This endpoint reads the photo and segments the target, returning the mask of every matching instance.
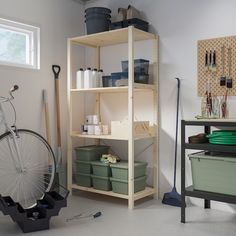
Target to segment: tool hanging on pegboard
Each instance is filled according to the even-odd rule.
[[[205,85],[209,80],[211,83],[211,92],[212,96],[225,96],[225,89],[228,88],[227,96],[236,96],[236,87],[233,82],[236,75],[236,36],[230,36],[226,37],[212,39],[202,40],[198,41],[198,95],[202,97],[205,96]]]

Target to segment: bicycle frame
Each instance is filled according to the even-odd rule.
[[[5,131],[8,132],[10,132],[12,136],[11,135],[12,140],[13,138],[14,150],[13,147],[10,143],[9,137],[7,141],[8,142],[8,146],[11,154],[12,159],[14,163],[16,170],[20,172],[24,172],[23,164],[21,160],[22,160],[21,155],[19,149],[19,147],[17,143],[17,134],[7,122],[6,118],[2,104],[5,102],[10,102],[11,99],[9,98],[0,98],[0,119],[1,117],[0,123],[0,127],[3,125],[5,127]],[[14,151],[15,148],[16,156],[18,160],[15,160]]]

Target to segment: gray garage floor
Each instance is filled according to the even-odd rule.
[[[93,194],[85,196],[82,192],[79,196],[73,196],[69,197],[68,207],[62,210],[58,217],[52,218],[50,230],[27,234],[27,236],[45,236],[115,236],[142,236],[146,235],[153,236],[212,236],[236,236],[236,216],[235,214],[214,210],[205,210],[199,207],[192,206],[187,208],[187,217],[188,223],[184,224],[180,224],[180,209],[175,207],[165,206],[160,203],[160,201],[152,200],[141,202],[136,206],[135,210],[131,211],[127,209],[126,201]],[[0,214],[0,236],[17,235],[23,235],[17,225],[13,223],[10,218]],[[82,213],[87,214],[96,212],[101,210],[102,216],[96,219],[83,219],[66,222],[66,218]]]

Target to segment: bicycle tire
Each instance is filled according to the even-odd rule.
[[[37,200],[43,199],[45,193],[51,190],[52,188],[56,170],[56,163],[54,154],[49,144],[41,135],[34,131],[26,129],[17,129],[16,133],[16,140],[21,157],[21,161],[19,161],[16,151],[16,146],[14,143],[11,132],[8,131],[0,136],[0,194],[4,196],[10,196],[15,202],[19,202],[24,209],[33,207],[37,204]]]

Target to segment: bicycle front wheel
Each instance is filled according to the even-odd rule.
[[[30,130],[18,129],[16,135],[12,135],[9,131],[0,136],[0,194],[4,196],[10,196],[15,202],[19,202],[23,208],[32,208],[37,202],[40,199],[44,196],[44,193],[50,190],[52,186],[54,178],[56,165],[55,164],[55,158],[51,147],[43,137],[35,132]]]

